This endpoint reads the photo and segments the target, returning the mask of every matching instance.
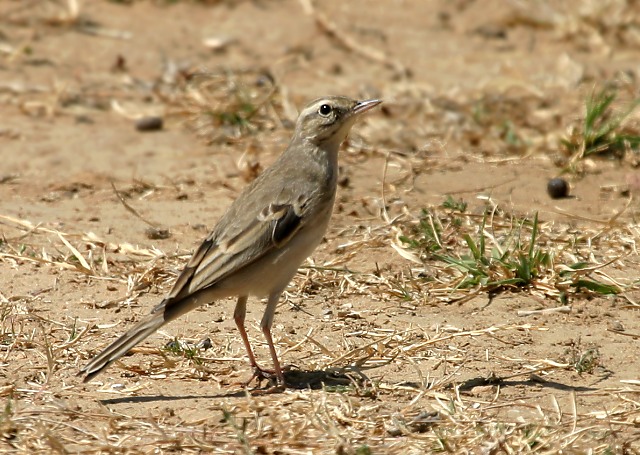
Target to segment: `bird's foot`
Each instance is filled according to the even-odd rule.
[[[278,375],[274,369],[267,369],[256,365],[254,368],[253,374],[245,384],[247,386],[255,379],[258,385],[264,380],[271,382],[278,382]]]
[[[248,387],[251,382],[255,379],[258,387],[260,387],[263,380],[268,380],[267,388],[257,388],[251,390],[250,392],[252,396],[258,396],[283,392],[286,388],[286,383],[280,380],[275,370],[271,369],[264,369],[256,365],[252,376],[249,380],[245,382],[244,386]]]
[[[286,385],[278,383],[271,383],[268,387],[264,388],[258,388],[250,390],[249,392],[251,396],[262,396],[267,395],[284,392],[286,389]]]
[[[258,386],[259,387],[263,380],[267,380],[269,383],[265,389],[253,389],[252,394],[257,395],[271,393],[280,392],[286,389],[285,373],[291,370],[291,366],[288,365],[284,366],[282,377],[279,377],[275,369],[271,369],[263,368],[255,364],[252,376],[242,384],[244,387],[248,387],[255,379]]]

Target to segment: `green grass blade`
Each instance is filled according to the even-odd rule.
[[[582,288],[587,289],[600,294],[607,295],[614,295],[619,294],[620,290],[617,286],[604,284],[596,281],[585,279],[580,279],[571,285],[574,287],[579,289]]]

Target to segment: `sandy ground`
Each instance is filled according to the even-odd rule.
[[[572,2],[430,1],[322,1],[311,16],[298,1],[146,2],[84,1],[76,18],[64,3],[41,1],[0,3],[0,302],[2,309],[0,391],[6,412],[0,421],[0,451],[155,452],[189,450],[234,453],[418,453],[435,449],[455,453],[587,453],[638,453],[640,449],[640,319],[637,242],[638,178],[635,159],[583,159],[579,171],[566,173],[573,198],[553,200],[545,192],[548,179],[562,174],[567,157],[558,144],[584,115],[584,100],[597,84],[618,83],[622,102],[637,97],[640,55],[636,7],[622,2]],[[282,360],[303,370],[352,372],[355,383],[322,375],[326,387],[253,397],[239,384],[251,374],[232,316],[233,301],[217,302],[168,325],[95,381],[85,384],[75,376],[82,365],[165,296],[186,259],[257,169],[266,167],[286,145],[299,107],[324,93],[385,100],[385,105],[356,125],[343,153],[338,202],[326,239],[292,283],[276,316],[274,335]],[[469,202],[465,222],[478,227],[487,206],[503,221],[540,216],[545,248],[556,253],[556,270],[572,255],[604,273],[598,279],[619,285],[619,295],[569,291],[565,302],[557,289],[453,290],[459,275],[432,256],[409,250],[418,263],[398,253],[398,233],[407,234],[424,207],[447,218],[441,205],[448,195]],[[210,127],[199,137],[186,104],[188,75],[203,69],[222,77],[220,97],[245,83],[247,92],[265,93],[265,77],[278,88],[250,131]],[[270,358],[258,326],[263,304],[253,300],[249,307],[248,328],[259,358],[268,366]],[[213,348],[199,350],[192,360],[162,349],[175,338],[193,343],[210,337]],[[164,129],[144,133],[133,127],[137,116],[162,116]],[[149,223],[169,230],[169,238],[150,238]],[[522,315],[517,312],[566,306],[568,311]],[[406,423],[418,417],[429,421],[420,425]]]

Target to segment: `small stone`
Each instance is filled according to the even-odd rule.
[[[611,322],[610,321],[608,329],[612,331],[623,332],[625,329],[621,322],[618,320],[616,320]]]
[[[152,227],[150,227],[145,230],[145,234],[149,239],[156,240],[166,239],[171,237],[171,233],[168,229]]]
[[[196,346],[197,348],[202,349],[209,349],[213,347],[213,344],[210,338],[207,337],[199,342]]]
[[[163,129],[163,118],[155,116],[150,116],[146,117],[142,117],[135,122],[135,126],[136,130],[143,132],[153,131],[157,131]]]

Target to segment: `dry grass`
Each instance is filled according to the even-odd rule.
[[[312,387],[288,390],[278,395],[254,396],[238,385],[237,365],[244,365],[238,336],[213,331],[211,347],[200,347],[198,336],[163,346],[146,344],[135,349],[137,355],[111,367],[118,381],[97,382],[83,389],[74,373],[121,325],[126,313],[148,294],[165,294],[189,252],[168,253],[150,245],[106,241],[94,233],[0,214],[0,265],[11,272],[28,274],[34,281],[30,290],[12,295],[0,289],[0,452],[121,453],[196,452],[260,454],[264,453],[411,454],[431,453],[640,454],[640,377],[631,377],[602,388],[611,361],[585,340],[571,339],[540,356],[535,344],[544,343],[554,321],[543,317],[571,313],[612,301],[622,316],[638,312],[638,231],[631,197],[625,209],[606,220],[566,216],[562,222],[510,211],[482,191],[484,199],[464,207],[456,196],[438,206],[406,206],[401,195],[420,175],[459,167],[470,161],[496,163],[517,161],[557,147],[574,119],[565,116],[583,103],[580,97],[561,104],[553,89],[543,93],[528,87],[515,91],[489,90],[436,97],[420,86],[406,80],[390,85],[384,114],[372,118],[350,139],[345,159],[362,162],[382,155],[386,157],[384,191],[365,227],[330,232],[329,244],[337,244],[328,261],[303,267],[286,294],[285,306],[305,310],[304,302],[332,302],[333,310],[321,316],[328,321],[302,333],[278,330],[276,341],[282,357],[298,359],[308,369],[325,373]],[[296,111],[272,69],[198,71],[170,64],[152,93],[133,94],[129,84],[109,93],[132,102],[134,107],[110,104],[117,113],[134,118],[143,111],[141,98],[151,97],[152,112],[190,124],[206,141],[242,150],[239,166],[246,181],[261,170],[257,149],[266,134],[286,134]],[[547,2],[539,15],[523,14],[519,5],[505,23],[553,29],[570,40],[583,31],[602,37],[603,47],[619,40],[608,17],[597,13],[596,2],[588,2],[579,15],[553,9]],[[516,321],[431,325],[423,315],[431,310],[502,296],[531,298],[534,310],[512,310]],[[78,3],[41,1],[29,14],[20,4],[8,12],[7,23],[23,25],[30,14],[50,26],[89,29]],[[21,107],[27,115],[33,106],[53,117],[71,111],[61,93],[50,87]],[[349,36],[338,41],[344,50],[407,75],[404,66]],[[391,257],[373,272],[349,268],[360,256],[381,250]],[[104,285],[114,297],[100,301],[59,290],[71,282],[82,290]],[[341,31],[309,2],[304,2],[322,33],[334,40]],[[638,330],[611,328],[612,341],[638,342]],[[79,89],[77,97],[104,100],[105,87]],[[131,188],[117,190],[123,204],[146,184],[132,181]],[[178,382],[193,395],[179,395],[162,388]],[[636,24],[625,10],[615,9],[620,24]],[[22,58],[21,49],[8,51],[7,62]],[[77,306],[72,312],[63,305],[70,298]],[[177,413],[171,406],[175,400],[184,405]],[[102,323],[107,315],[119,321],[115,324]],[[518,270],[525,260],[529,275]],[[23,91],[11,95],[24,102]],[[151,403],[141,414],[136,406]],[[625,27],[626,40],[635,36]]]
[[[638,384],[633,382],[606,389],[586,389],[580,392],[581,401],[591,396],[606,397],[607,410],[590,409],[577,403],[576,394],[535,393],[515,398],[510,394],[503,397],[502,389],[519,380],[531,387],[553,383],[554,372],[578,370],[578,364],[587,350],[578,347],[565,359],[504,356],[498,349],[501,343],[526,344],[532,333],[549,330],[543,325],[529,323],[496,325],[470,330],[448,327],[398,329],[367,326],[344,334],[340,350],[322,344],[311,332],[294,340],[282,336],[279,342],[284,355],[294,351],[309,359],[306,363],[309,368],[349,375],[351,381],[321,386],[318,390],[290,390],[278,396],[254,397],[222,383],[219,398],[208,404],[211,417],[188,422],[169,414],[136,417],[83,403],[79,407],[74,384],[66,379],[88,356],[85,347],[110,328],[74,319],[42,317],[30,309],[36,296],[1,296],[3,362],[9,375],[22,376],[22,381],[3,385],[4,411],[0,426],[0,439],[7,450],[30,451],[106,452],[167,450],[259,453],[282,450],[288,453],[319,451],[346,453],[421,453],[425,450],[457,453],[472,447],[487,453],[581,453],[589,448],[595,453],[634,453],[632,447],[640,412]],[[22,220],[2,217],[5,233],[0,256],[2,262],[14,268],[35,264],[85,276],[89,280],[112,280],[127,284],[127,294],[99,307],[118,306],[131,302],[152,285],[166,291],[173,275],[166,270],[181,263],[185,257],[169,258],[161,251],[106,244],[90,234],[64,232]],[[137,347],[146,357],[144,366],[126,362],[125,376],[133,374],[140,379],[133,388],[104,384],[105,404],[143,400],[152,381],[218,381],[238,355],[218,337],[210,350],[188,347],[189,355]],[[415,305],[429,296],[443,301],[456,299],[456,274],[443,267],[436,280],[419,280],[414,277],[360,274],[328,266],[310,268],[298,277],[289,299],[307,295],[309,282],[333,300],[358,293],[386,302],[401,289],[410,289],[408,301]],[[590,257],[603,261],[612,256],[622,265],[630,256],[620,257],[620,238],[635,239],[638,234],[629,227],[621,227],[582,233],[590,238]],[[476,354],[473,348],[476,344],[487,346],[486,357],[498,360],[509,375],[482,377],[460,382],[459,374]],[[543,224],[544,244],[556,258],[580,254],[585,239],[566,242],[552,234],[566,231],[567,226]],[[397,241],[391,225],[362,240],[362,244]],[[513,229],[513,220],[494,212],[490,229]],[[410,380],[394,381],[384,367],[408,368]],[[367,319],[356,310],[337,313],[338,320]],[[549,297],[557,291],[551,287],[532,286],[528,291]],[[447,243],[451,250],[464,249],[459,231]],[[436,218],[449,219],[448,209],[434,208]],[[50,391],[61,387],[64,397]],[[427,259],[428,267],[442,267]],[[16,368],[18,358],[27,364]],[[340,250],[349,256],[348,247]]]

